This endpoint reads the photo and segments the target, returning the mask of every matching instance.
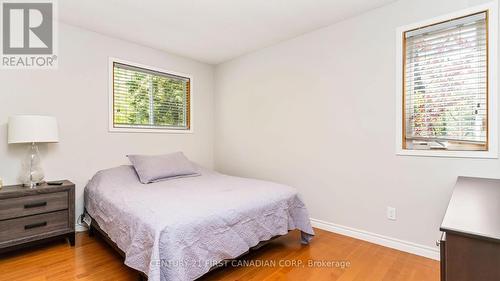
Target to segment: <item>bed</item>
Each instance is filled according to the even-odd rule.
[[[295,189],[285,185],[259,180],[228,176],[200,167],[198,176],[170,179],[149,184],[141,184],[133,166],[122,166],[100,171],[93,177],[85,188],[85,209],[98,227],[124,255],[126,265],[143,273],[151,281],[196,280],[222,261],[239,257],[250,249],[277,236],[286,234],[291,230],[297,229],[301,231],[301,243],[308,244],[314,234],[305,205]]]

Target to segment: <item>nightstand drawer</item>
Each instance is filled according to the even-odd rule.
[[[26,217],[0,221],[0,243],[14,239],[18,239],[52,231],[68,229],[68,210],[63,211],[59,211],[51,213],[30,216]]]
[[[5,199],[0,200],[0,220],[3,220],[21,217],[31,215],[67,209],[68,207],[68,193],[64,191],[61,192],[42,194],[21,197]]]

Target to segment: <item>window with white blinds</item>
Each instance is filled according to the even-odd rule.
[[[488,27],[487,11],[471,15],[424,27],[404,32],[403,69],[403,149],[479,150],[488,150]]]
[[[190,130],[190,78],[147,69],[117,62],[113,62],[113,128],[153,129]]]

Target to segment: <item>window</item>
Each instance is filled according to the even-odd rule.
[[[464,150],[487,150],[487,112],[488,108],[487,99],[487,56],[488,48],[487,43],[486,12],[465,17],[411,31],[405,32],[404,101],[404,144],[406,149],[441,149]]]
[[[488,9],[478,12],[408,29],[402,31],[401,70],[401,111],[401,135],[400,150],[427,151],[490,151],[490,117],[491,104],[490,95],[489,38]]]
[[[112,130],[125,131],[170,131],[175,130],[182,131],[190,131],[190,78],[161,71],[153,70],[148,68],[112,61],[112,125]]]

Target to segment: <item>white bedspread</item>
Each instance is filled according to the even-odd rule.
[[[141,184],[132,166],[122,166],[98,172],[85,188],[85,204],[87,212],[98,222],[101,227],[126,255],[125,264],[147,274],[149,281],[176,281],[193,280],[208,272],[211,267],[222,260],[238,257],[260,242],[268,240],[274,236],[287,234],[289,230],[298,229],[302,231],[304,239],[307,243],[314,233],[310,223],[307,210],[295,189],[284,185],[263,181],[228,176],[204,169],[200,176],[168,180],[150,184]]]

